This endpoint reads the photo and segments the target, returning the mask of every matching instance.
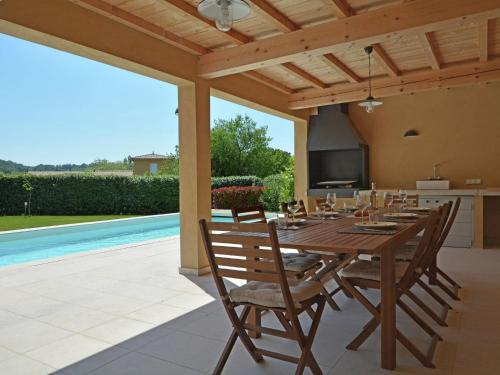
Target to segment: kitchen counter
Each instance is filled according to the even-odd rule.
[[[415,189],[406,189],[407,194],[411,195],[416,194],[423,196],[470,196],[474,197],[483,196],[500,196],[500,188],[489,188],[485,189],[434,189],[430,190],[424,189],[419,190]],[[385,193],[383,192],[395,193],[399,190],[395,189],[380,189],[376,188],[378,193]],[[363,194],[372,192],[369,190],[364,190],[360,192]]]

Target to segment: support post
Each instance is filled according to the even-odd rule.
[[[307,194],[308,183],[307,170],[307,145],[308,123],[306,120],[296,120],[294,123],[294,145],[295,167],[295,197],[298,199],[303,199],[307,209],[309,212],[309,204]]]
[[[180,193],[180,239],[181,261],[179,273],[189,275],[199,275],[209,272],[208,262],[202,242],[198,222],[202,218],[211,219],[211,175],[210,152],[210,87],[205,81],[198,82],[178,87],[178,94],[180,171],[179,189]]]

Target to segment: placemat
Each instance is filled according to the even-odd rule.
[[[289,223],[287,228],[276,228],[279,230],[299,230],[312,226],[317,225],[323,223],[319,220],[310,220],[310,218],[307,218],[306,222],[298,223],[296,223],[297,228],[292,228],[292,224],[290,223]]]
[[[356,234],[379,235],[392,235],[397,233],[403,229],[407,227],[403,225],[399,225],[392,229],[384,230],[368,229],[364,229],[354,226],[350,228],[342,229],[337,230],[337,233],[342,234]]]

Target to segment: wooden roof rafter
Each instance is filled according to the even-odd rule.
[[[386,70],[387,74],[391,76],[396,77],[400,75],[400,71],[384,50],[380,44],[377,43],[372,45],[373,49],[374,56],[375,56],[381,66]]]
[[[435,70],[439,70],[441,66],[441,65],[437,56],[437,54],[432,42],[430,33],[420,33],[419,36],[420,41],[423,48],[429,61],[429,65]]]
[[[191,53],[198,55],[208,54],[212,51],[196,43],[192,42],[141,18],[116,6],[110,4],[102,0],[68,0],[83,7],[90,9],[131,27]],[[242,74],[246,76],[286,94],[291,94],[296,91],[258,72],[250,71]],[[242,40],[245,36],[237,32],[226,34],[234,40]],[[185,2],[182,0],[175,1],[168,0],[168,2],[176,3]],[[185,10],[189,11],[188,6]]]
[[[481,20],[478,24],[479,54],[479,62],[487,62],[489,57],[489,20]]]
[[[163,2],[183,11],[184,12],[197,20],[202,22],[214,29],[218,30],[214,22],[207,19],[201,15],[195,7],[183,0],[160,0]],[[294,64],[290,63],[282,64],[283,68],[315,87],[320,88],[326,88],[329,86]],[[234,29],[232,29],[227,32],[220,31],[220,34],[240,45],[253,41],[253,38],[249,37],[242,33]],[[258,73],[262,79],[264,75]]]
[[[266,17],[268,19],[278,26],[284,33],[296,31],[301,29],[301,27],[295,23],[265,0],[250,0]],[[363,80],[358,76],[348,67],[332,54],[325,54],[322,59],[328,66],[332,66],[350,82],[360,82]],[[326,0],[333,4],[336,3],[340,4],[341,3],[346,4],[341,0]],[[343,9],[349,14],[353,13],[346,5]]]
[[[500,17],[500,0],[483,0],[479,2],[471,2],[467,0],[419,0],[394,5],[360,14],[353,17],[331,21],[299,30],[212,53],[200,57],[199,70],[201,77],[212,78],[275,65],[306,56],[315,56],[342,51],[348,48],[359,47],[391,40],[396,40],[401,37],[451,28],[456,28],[485,19]]]

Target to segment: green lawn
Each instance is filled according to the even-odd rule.
[[[136,215],[86,215],[82,216],[33,216],[29,217],[21,216],[0,216],[0,231],[14,230],[19,229],[31,228],[58,225],[80,223],[87,222],[108,220],[124,218],[138,216]]]

